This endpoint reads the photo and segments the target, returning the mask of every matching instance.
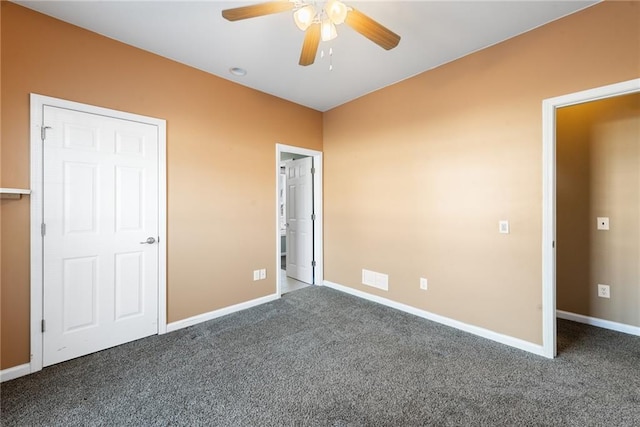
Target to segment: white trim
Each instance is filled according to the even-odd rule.
[[[158,254],[158,335],[167,333],[167,207],[167,172],[166,121],[161,119],[156,119],[158,122],[158,139],[159,143],[158,152],[158,204],[159,208],[158,215],[158,227],[159,231]]]
[[[594,326],[615,331],[633,335],[640,336],[640,327],[592,317],[560,310],[556,310],[557,318],[564,319],[576,322]]]
[[[542,184],[543,188],[542,221],[542,293],[543,343],[544,355],[549,358],[555,358],[557,351],[556,332],[556,253],[554,245],[556,238],[556,161],[555,157],[556,145],[556,109],[563,107],[627,94],[640,92],[640,78],[543,100],[542,105],[542,123],[543,139],[542,144],[543,164]]]
[[[526,341],[462,322],[401,303],[382,297],[374,295],[348,287],[328,281],[323,281],[325,286],[374,302],[411,314],[460,330],[503,344],[538,355],[543,355],[543,350],[542,346]]]
[[[226,307],[201,314],[181,320],[169,323],[166,328],[168,333],[191,326],[201,323],[223,316],[247,309],[273,301],[281,298],[276,294],[272,294],[267,296]]]
[[[42,197],[43,186],[42,167],[41,121],[44,105],[63,108],[154,125],[158,127],[158,204],[159,208],[158,217],[159,236],[158,249],[158,334],[166,333],[166,244],[167,240],[166,203],[166,120],[164,120],[80,103],[31,93],[30,98],[30,135],[31,153],[30,168],[31,190],[30,251],[31,277],[30,290],[31,294],[30,313],[30,351],[31,355],[30,372],[40,371],[43,365],[42,354],[42,341],[41,322],[43,310],[43,272],[42,268],[43,258],[43,249],[40,226],[43,220]]]
[[[27,195],[31,193],[31,189],[8,188],[0,188],[0,193],[7,194],[14,194]]]
[[[543,346],[545,358],[554,358],[556,354],[556,339],[557,335],[555,313],[548,308],[555,310],[556,304],[555,282],[556,272],[556,256],[555,252],[556,220],[555,216],[556,210],[555,204],[556,196],[555,167],[556,163],[555,156],[555,108],[549,110],[547,101],[543,101],[543,144],[542,151],[543,175],[543,192],[542,221],[543,225],[542,246],[542,312]],[[545,143],[550,138],[554,140],[552,144]],[[546,285],[553,282],[552,287]]]
[[[313,179],[314,189],[314,211],[316,218],[314,225],[314,256],[316,263],[314,274],[314,284],[318,285],[323,283],[324,279],[323,273],[324,269],[323,256],[324,252],[323,243],[323,152],[315,150],[276,143],[276,148],[275,177],[276,181],[275,196],[275,212],[276,224],[275,228],[276,238],[276,292],[279,297],[281,294],[280,282],[281,270],[280,265],[281,253],[280,217],[279,210],[279,188],[281,157],[281,153],[290,153],[313,157],[315,172]]]
[[[43,365],[43,348],[41,327],[40,322],[43,316],[43,247],[40,226],[43,220],[42,175],[43,164],[42,160],[43,152],[41,144],[40,133],[44,100],[37,95],[31,93],[30,102],[30,184],[32,192],[30,199],[30,356],[31,360],[30,369],[32,373],[41,370]]]
[[[0,382],[4,382],[12,380],[20,377],[25,376],[31,373],[31,367],[29,363],[5,369],[0,371]]]

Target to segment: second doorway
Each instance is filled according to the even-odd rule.
[[[318,274],[317,249],[318,243],[316,239],[319,219],[317,202],[316,177],[317,168],[316,164],[320,153],[316,153],[309,150],[286,146],[279,146],[278,153],[278,241],[279,293],[282,294],[318,283]]]

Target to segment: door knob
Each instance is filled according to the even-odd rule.
[[[156,239],[153,237],[148,237],[145,242],[140,242],[140,244],[152,244],[156,242]]]

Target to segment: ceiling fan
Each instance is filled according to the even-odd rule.
[[[306,66],[314,63],[320,40],[325,41],[331,40],[337,36],[336,25],[345,23],[354,30],[388,51],[397,46],[401,37],[385,27],[363,13],[346,5],[339,0],[320,1],[306,0],[279,0],[241,7],[223,10],[221,16],[230,21],[235,21],[283,12],[292,11],[295,23],[301,30],[306,32],[299,61],[299,65]]]

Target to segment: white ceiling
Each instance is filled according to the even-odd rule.
[[[106,36],[191,66],[232,81],[320,111],[325,111],[371,92],[507,39],[597,3],[599,0],[462,1],[344,1],[400,35],[402,39],[395,49],[387,52],[345,25],[338,26],[338,37],[330,42],[321,42],[315,64],[305,67],[299,66],[298,62],[304,34],[295,26],[290,12],[233,22],[221,18],[221,10],[261,2],[217,1],[20,1],[16,3]],[[333,48],[333,70],[329,71],[328,58],[320,59],[320,50],[328,51],[329,47]],[[231,66],[247,69],[247,76],[237,77],[229,73]]]

